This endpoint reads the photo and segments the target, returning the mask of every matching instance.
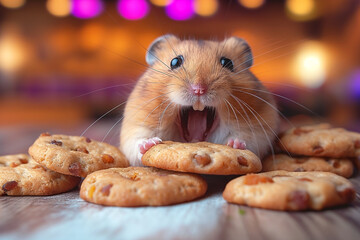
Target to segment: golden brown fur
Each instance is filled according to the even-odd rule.
[[[184,106],[192,106],[198,99],[189,93],[190,84],[202,84],[207,86],[207,93],[200,100],[207,106],[215,107],[216,113],[219,118],[219,124],[217,128],[207,140],[216,143],[226,144],[230,137],[238,137],[246,142],[249,149],[261,157],[268,151],[278,125],[278,115],[273,97],[249,70],[252,63],[252,57],[250,49],[244,40],[234,37],[226,39],[221,42],[211,41],[181,40],[172,35],[167,35],[156,40],[149,49],[147,59],[151,66],[139,80],[129,98],[125,109],[121,132],[121,148],[132,164],[136,166],[137,144],[143,139],[158,137],[164,140],[183,141],[179,135],[177,124],[180,108]],[[181,54],[184,58],[183,66],[173,70],[169,66],[171,60]],[[234,69],[232,73],[220,64],[219,59],[224,56],[232,60],[234,64]]]

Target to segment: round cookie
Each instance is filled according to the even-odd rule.
[[[353,173],[354,169],[352,161],[348,159],[320,158],[321,157],[291,157],[285,154],[278,154],[265,158],[262,163],[263,167],[262,171],[265,172],[277,170],[283,170],[297,172],[320,171],[327,172],[331,172],[347,178],[351,177]]]
[[[30,155],[24,154],[19,154],[15,155],[0,156],[0,195],[51,195],[69,191],[77,186],[81,178],[61,174],[47,169],[31,159]]]
[[[333,128],[328,124],[319,124],[315,125],[292,128],[281,135],[280,140],[279,147],[288,152],[299,155],[341,158],[354,157],[360,154],[360,133],[352,132],[346,130],[342,128]]]
[[[141,206],[159,206],[170,205],[190,201],[200,197],[206,193],[207,187],[206,181],[199,176],[193,174],[181,173],[152,168],[146,167],[129,167],[127,168],[114,168],[97,171],[87,176],[81,186],[80,197],[85,200],[93,203],[112,206],[132,207]]]
[[[332,173],[320,172],[299,172],[274,171],[270,172],[255,174],[250,174],[234,179],[227,184],[223,194],[224,199],[229,202],[254,207],[277,210],[281,210],[298,211],[311,209],[316,210],[320,210],[329,207],[347,204],[355,199],[355,191],[350,181],[342,177]]]
[[[88,174],[101,169],[116,167],[125,167],[129,166],[128,160],[126,158],[118,148],[109,144],[92,140],[86,137],[74,136],[59,135],[41,134],[40,136],[29,149],[29,153],[35,161],[51,170],[65,174],[76,176],[86,177]]]
[[[262,166],[259,158],[255,154],[248,150],[235,149],[228,146],[206,142],[190,143],[182,143],[167,141],[165,141],[152,147],[142,156],[142,163],[145,165],[170,170],[184,172],[188,172],[204,174],[224,175],[243,174],[261,171]]]

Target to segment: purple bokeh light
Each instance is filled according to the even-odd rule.
[[[143,18],[147,15],[149,11],[149,7],[148,3],[144,0],[119,0],[117,6],[118,11],[123,18],[130,20],[138,20]]]
[[[350,75],[349,84],[350,85],[348,85],[351,96],[357,99],[360,99],[360,69],[359,69],[355,71]]]
[[[170,18],[174,20],[181,21],[189,19],[194,16],[195,11],[194,10],[194,1],[192,0],[173,0],[166,8],[166,13]]]
[[[97,16],[102,12],[103,8],[103,3],[99,0],[72,0],[72,13],[75,17],[84,19],[96,17]]]

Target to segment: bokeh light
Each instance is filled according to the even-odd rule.
[[[91,18],[98,16],[102,11],[103,9],[103,5],[101,1],[99,0],[72,0],[72,13],[75,17],[84,19]]]
[[[19,70],[19,69],[23,64],[25,62],[26,56],[26,49],[23,43],[18,36],[11,34],[7,34],[6,36],[0,39],[0,71],[2,71],[8,74],[12,74]]]
[[[355,70],[350,76],[349,82],[348,89],[352,97],[356,99],[360,99],[360,69]]]
[[[318,42],[310,41],[303,44],[299,49],[296,57],[294,62],[293,69],[296,76],[300,83],[305,86],[311,88],[318,88],[324,83],[326,76],[327,55],[324,46]]]
[[[3,7],[12,8],[18,8],[22,7],[25,3],[25,0],[0,0],[1,5],[5,6]]]
[[[218,9],[219,5],[217,0],[195,0],[194,5],[195,12],[199,15],[202,16],[206,17],[207,16],[211,16],[215,14]]]
[[[261,7],[265,2],[265,0],[238,0],[239,3],[243,6],[250,9],[255,9]]]
[[[104,28],[101,24],[97,23],[89,23],[83,27],[79,33],[79,41],[81,48],[87,51],[94,51],[101,47],[101,45],[103,42],[104,34]]]
[[[62,17],[67,16],[70,14],[72,6],[71,1],[72,0],[48,0],[46,4],[47,10],[53,15],[58,17]]]
[[[173,0],[150,0],[151,3],[157,6],[162,7],[169,5]]]
[[[147,15],[149,11],[149,7],[148,3],[144,0],[119,0],[118,3],[117,8],[120,14],[125,18],[129,20],[138,20],[143,18]]]
[[[297,20],[310,20],[316,17],[317,13],[316,5],[314,0],[287,0],[286,3],[286,8],[289,15],[292,19]]]
[[[190,19],[194,14],[195,13],[194,8],[194,1],[192,0],[173,0],[173,2],[166,7],[166,13],[171,19],[181,21]]]

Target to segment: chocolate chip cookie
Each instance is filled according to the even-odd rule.
[[[52,195],[68,191],[76,187],[80,181],[80,178],[61,174],[47,169],[36,162],[27,154],[18,154],[14,155],[0,156],[0,195]]]
[[[263,167],[262,171],[265,172],[277,170],[282,170],[298,172],[319,171],[327,172],[331,172],[347,178],[351,177],[353,173],[354,169],[353,164],[351,159],[338,159],[332,158],[310,157],[299,157],[301,156],[293,157],[289,156],[285,154],[278,154],[265,158],[262,163]]]
[[[145,165],[170,170],[182,172],[188,172],[204,174],[224,175],[243,174],[260,171],[262,167],[260,159],[255,154],[248,150],[235,149],[228,146],[206,142],[190,143],[182,143],[166,141],[150,148],[142,157],[142,163]]]
[[[298,211],[311,209],[315,210],[319,210],[330,207],[347,204],[351,202],[355,199],[355,191],[353,186],[350,181],[336,174],[323,172],[299,172],[273,171],[269,172],[256,174],[250,174],[236,178],[228,183],[223,193],[223,197],[227,202],[256,207],[277,210],[281,210]]]
[[[101,169],[116,167],[125,167],[129,166],[128,161],[122,152],[116,147],[106,143],[97,141],[84,137],[76,136],[58,135],[42,134],[29,149],[29,153],[35,161],[36,161],[47,168],[60,173],[76,176],[86,177],[88,174]]]
[[[360,155],[360,133],[352,132],[346,130],[342,128],[333,128],[328,124],[320,124],[293,128],[281,135],[279,147],[291,153],[299,155],[314,156],[322,157],[341,158],[355,157]]]
[[[201,177],[193,174],[181,173],[147,167],[129,167],[127,168],[114,168],[97,171],[87,176],[83,182],[80,191],[80,197],[85,200],[93,203],[112,206],[132,207],[141,206],[159,206],[170,205],[190,201],[200,197],[204,195],[207,189],[207,184]]]

